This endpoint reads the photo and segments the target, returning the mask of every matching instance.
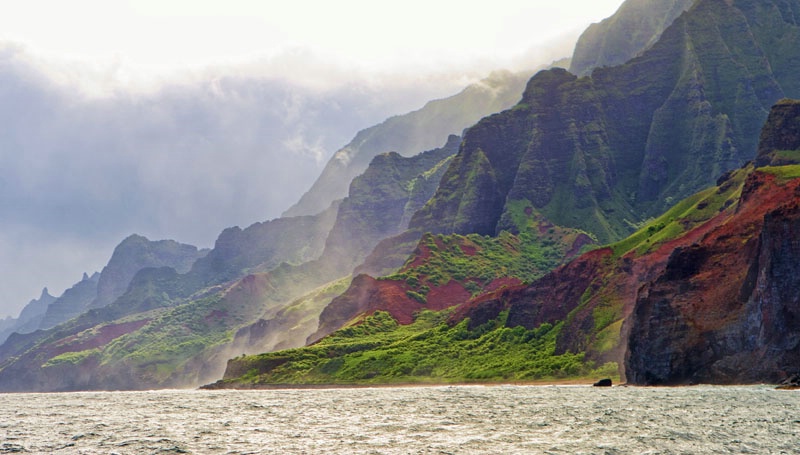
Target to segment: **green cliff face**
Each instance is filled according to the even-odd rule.
[[[435,191],[439,181],[453,155],[457,153],[461,140],[459,136],[451,135],[443,147],[418,154],[407,158],[393,152],[375,156],[366,171],[351,182],[348,197],[344,199],[339,208],[337,219],[327,238],[325,256],[337,256],[340,262],[347,257],[351,269],[365,258],[380,240],[398,234],[406,229],[411,216],[428,200]]]
[[[434,198],[413,218],[410,227],[419,231],[494,234],[509,228],[509,207],[523,200],[554,223],[591,232],[603,243],[621,239],[643,220],[659,214],[675,202],[710,184],[723,172],[737,167],[755,155],[759,131],[772,104],[785,95],[798,96],[797,83],[788,68],[800,69],[800,46],[782,46],[783,54],[774,53],[776,36],[795,37],[800,29],[792,12],[800,7],[797,1],[783,2],[702,0],[675,21],[646,53],[621,66],[597,69],[590,77],[578,78],[560,69],[541,72],[531,79],[520,103],[510,110],[483,119],[465,133],[462,148],[449,167]]]
[[[468,87],[461,92],[448,98],[431,101],[419,110],[390,118],[380,124],[359,132],[350,143],[335,153],[315,183],[298,203],[285,212],[283,216],[311,215],[325,209],[333,201],[347,196],[349,182],[366,170],[373,157],[382,153],[395,152],[403,156],[411,156],[438,146],[450,135],[460,135],[464,129],[474,124],[482,117],[508,108],[518,101],[530,72],[516,73],[498,71],[483,80]]]

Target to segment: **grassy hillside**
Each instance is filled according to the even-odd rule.
[[[720,179],[720,184],[686,199],[661,216],[648,222],[628,239],[585,254],[528,285],[519,284],[495,288],[476,288],[471,300],[458,306],[440,310],[426,301],[439,284],[462,280],[483,284],[502,277],[535,277],[543,274],[529,269],[537,257],[547,257],[547,251],[508,233],[495,238],[476,236],[426,236],[402,271],[381,280],[402,284],[410,299],[424,302],[409,321],[403,322],[404,312],[393,314],[387,299],[377,298],[377,309],[362,312],[348,321],[345,327],[305,348],[235,358],[229,362],[224,380],[212,387],[254,387],[278,384],[344,384],[490,382],[584,379],[607,377],[619,378],[625,335],[622,323],[636,299],[636,285],[662,270],[671,251],[680,245],[691,244],[702,234],[734,217],[746,178],[754,172],[752,167],[733,172]],[[794,174],[789,169],[778,171],[767,168],[766,172]],[[537,253],[524,254],[526,246]]]

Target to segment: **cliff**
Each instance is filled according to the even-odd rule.
[[[797,78],[790,74],[798,68],[800,45],[790,50],[786,42],[796,42],[799,27],[792,12],[800,8],[799,2],[701,0],[672,23],[655,43],[640,56],[620,66],[596,69],[591,76],[579,78],[559,69],[540,72],[530,80],[520,103],[510,110],[487,117],[465,132],[462,147],[444,176],[434,199],[413,217],[409,227],[424,232],[494,235],[509,227],[510,207],[524,203],[557,225],[581,229],[595,235],[602,242],[616,241],[631,233],[631,225],[663,212],[676,202],[713,183],[724,172],[736,168],[755,156],[759,133],[771,106],[784,96],[800,96]]]
[[[95,272],[91,277],[84,273],[82,280],[67,290],[58,298],[48,306],[38,328],[47,329],[83,313],[97,295],[97,286],[100,274]]]
[[[680,384],[704,382],[724,383],[777,382],[800,372],[800,334],[797,327],[800,314],[800,244],[797,239],[800,232],[800,162],[800,140],[796,127],[800,118],[800,103],[786,100],[775,106],[763,131],[758,161],[768,165],[777,160],[783,165],[759,167],[747,178],[735,216],[706,235],[696,243],[674,250],[661,274],[644,285],[637,298],[635,311],[628,322],[630,334],[626,364],[629,381],[640,384]]]
[[[352,180],[366,170],[373,157],[383,153],[394,152],[407,157],[438,146],[450,135],[460,135],[463,130],[477,122],[480,118],[507,108],[517,102],[531,73],[514,73],[498,71],[481,81],[471,85],[458,94],[444,99],[431,101],[419,110],[390,118],[380,124],[359,132],[351,142],[335,153],[326,165],[320,176],[296,204],[286,211],[282,216],[311,215],[323,210],[333,201],[347,196],[348,186]]]
[[[443,266],[432,267],[449,242],[466,256],[473,258],[480,249],[454,236],[427,236],[398,277],[378,280],[358,276],[350,290],[332,302],[326,311],[338,309],[346,326],[304,349],[231,359],[225,378],[212,387],[247,387],[286,383],[347,383],[457,381],[481,380],[502,381],[609,374],[618,367],[620,377],[632,384],[748,383],[777,382],[800,374],[800,336],[798,322],[800,315],[800,242],[800,161],[787,161],[800,147],[800,141],[773,138],[774,132],[785,138],[796,137],[790,127],[800,115],[800,103],[785,100],[775,105],[763,130],[760,150],[769,157],[776,147],[782,152],[782,165],[756,167],[750,164],[721,176],[714,185],[682,201],[622,241],[586,253],[529,284],[514,283],[480,291],[447,310],[438,312],[440,297],[430,300],[436,283],[429,278]],[[427,286],[427,299],[417,300],[422,282]],[[459,263],[451,253],[445,263]],[[450,276],[440,281],[457,284]]]

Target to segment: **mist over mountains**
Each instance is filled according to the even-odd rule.
[[[0,286],[0,316],[15,313],[46,285],[55,293],[77,281],[83,272],[95,272],[106,262],[115,244],[133,232],[153,238],[173,238],[201,246],[210,246],[218,233],[231,225],[245,226],[279,216],[308,189],[332,153],[352,139],[357,131],[394,115],[420,108],[426,101],[458,93],[476,75],[463,73],[417,74],[418,80],[407,75],[381,78],[349,71],[301,52],[245,68],[212,68],[141,90],[111,85],[90,93],[79,83],[82,76],[51,70],[22,46],[7,43],[0,46],[0,248],[3,258],[17,257],[16,262],[2,261],[0,271],[9,285]],[[295,81],[276,75],[281,68],[303,65],[307,70]]]

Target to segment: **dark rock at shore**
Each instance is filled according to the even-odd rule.
[[[783,381],[775,388],[780,389],[787,389],[789,390],[800,389],[800,374],[794,374]]]
[[[607,378],[600,380],[593,384],[594,387],[611,387],[613,383],[611,379]]]

